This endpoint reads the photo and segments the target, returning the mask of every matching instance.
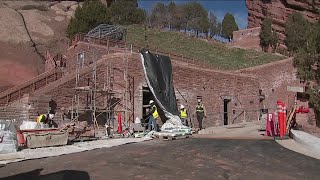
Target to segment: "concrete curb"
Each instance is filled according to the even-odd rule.
[[[305,148],[317,153],[320,153],[320,138],[314,136],[305,132],[296,130],[291,130],[292,138],[298,143],[304,146]]]

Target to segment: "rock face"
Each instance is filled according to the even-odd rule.
[[[0,38],[2,42],[21,43],[25,43],[29,41],[30,41],[30,39],[24,26],[23,19],[21,15],[16,11],[14,9],[8,8],[0,8],[0,21],[2,25],[0,27]]]
[[[63,1],[52,5],[51,7],[50,5],[50,9],[54,11],[57,15],[64,16],[65,16],[70,19],[71,18],[74,16],[75,11],[79,5],[79,3],[75,1]]]
[[[259,34],[261,30],[260,26],[255,28],[253,28],[236,31],[233,32],[233,41],[231,45],[235,47],[237,47],[247,49],[253,49],[261,51],[262,49],[260,45],[260,39]]]
[[[271,16],[273,19],[273,26],[274,30],[278,32],[280,40],[283,40],[285,36],[284,35],[285,27],[285,22],[289,15],[294,12],[298,12],[302,14],[308,21],[314,22],[319,20],[319,16],[318,11],[320,7],[320,0],[246,0],[246,4],[248,9],[248,28],[259,27],[266,16]]]
[[[4,1],[0,0],[0,82],[0,92],[6,89],[19,84],[35,76],[44,71],[44,61],[43,56],[47,50],[52,54],[64,52],[68,40],[65,33],[69,20],[73,15],[75,10],[79,4],[77,1]],[[64,15],[59,15],[60,13]]]

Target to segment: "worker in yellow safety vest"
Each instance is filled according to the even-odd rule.
[[[199,126],[200,131],[203,127],[202,126],[203,118],[206,118],[206,111],[201,99],[198,99],[198,103],[196,107],[196,111],[195,114],[196,114],[199,125]]]
[[[40,114],[37,119],[37,123],[49,124],[49,126],[52,125],[52,121],[54,116],[53,114]]]
[[[42,123],[47,124],[49,119],[49,115],[47,114],[40,114],[37,119],[37,123]]]
[[[158,126],[156,121],[159,117],[158,111],[154,101],[152,100],[149,101],[150,109],[149,114],[148,129],[150,131],[152,130],[152,126],[153,126],[153,130],[156,131],[158,131]]]
[[[187,125],[187,111],[184,106],[184,105],[181,104],[180,107],[180,118],[183,125]]]

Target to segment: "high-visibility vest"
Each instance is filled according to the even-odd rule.
[[[180,113],[180,117],[183,118],[187,118],[187,110],[185,109],[183,110],[181,110]]]
[[[45,114],[42,114],[38,116],[37,121],[39,123],[45,118],[44,115]]]
[[[204,108],[202,104],[201,105],[197,105],[196,108],[196,112],[199,113],[203,113],[204,112]]]
[[[154,104],[152,107],[152,109],[155,108],[155,110],[152,115],[153,115],[153,116],[155,119],[159,117],[158,110],[157,112],[157,108]]]

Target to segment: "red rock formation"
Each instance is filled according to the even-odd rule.
[[[319,20],[319,15],[316,10],[320,8],[320,0],[246,0],[246,4],[248,9],[248,28],[259,27],[264,19],[267,15],[271,16],[273,19],[273,28],[278,32],[280,40],[283,40],[285,36],[284,35],[284,29],[285,31],[284,25],[286,20],[290,14],[296,11],[300,13],[309,21],[314,22]]]

